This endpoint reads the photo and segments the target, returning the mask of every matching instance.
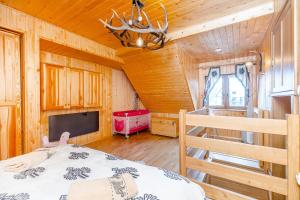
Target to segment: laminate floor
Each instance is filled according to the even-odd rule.
[[[172,138],[155,135],[151,134],[151,133],[147,131],[137,134],[131,135],[129,139],[125,139],[124,135],[116,135],[110,138],[105,139],[97,142],[86,145],[91,148],[106,152],[128,160],[137,161],[144,161],[148,165],[159,167],[178,172],[179,166],[179,145],[178,138]]]

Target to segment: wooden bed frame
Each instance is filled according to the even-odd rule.
[[[300,129],[300,115],[287,115],[287,120],[267,119],[250,118],[242,117],[218,116],[213,116],[189,113],[182,109],[179,114],[180,144],[180,172],[182,176],[187,176],[187,169],[197,170],[214,176],[230,180],[243,184],[262,189],[287,196],[287,200],[296,200],[300,199],[300,188],[297,184],[296,175],[300,170],[300,139],[299,135]],[[196,126],[230,130],[247,131],[258,133],[283,135],[287,137],[287,149],[282,149],[257,145],[252,145],[241,143],[209,138],[192,136],[187,134],[187,126]],[[248,170],[217,163],[210,162],[205,160],[201,160],[187,156],[187,148],[198,148],[204,150],[215,152],[273,163],[279,164],[285,166],[287,170],[287,178],[281,178]],[[254,198],[205,183],[193,180],[204,189],[208,198],[219,200],[229,200],[254,199]]]

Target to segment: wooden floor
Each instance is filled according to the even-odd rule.
[[[179,166],[179,145],[178,138],[172,138],[154,135],[148,132],[142,132],[137,135],[133,135],[128,139],[121,135],[116,135],[110,138],[97,142],[87,145],[88,147],[109,153],[110,153],[125,159],[135,161],[144,161],[148,165],[159,167],[178,172]]]

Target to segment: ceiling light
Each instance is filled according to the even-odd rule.
[[[144,9],[144,5],[141,0],[132,0],[132,7],[130,13],[132,14],[128,17],[124,16],[120,16],[117,12],[113,10],[112,17],[108,20],[104,21],[99,19],[110,32],[120,41],[123,46],[128,47],[146,48],[152,50],[163,48],[167,41],[168,21],[168,17],[166,9],[161,3],[161,5],[164,15],[164,22],[162,26],[158,20],[156,28],[153,24],[153,21],[149,18]],[[122,24],[119,26],[115,26],[115,24]],[[158,15],[159,17],[162,15]]]
[[[221,48],[217,48],[216,50],[215,48],[215,52],[219,53],[223,51],[222,50]]]
[[[245,63],[246,67],[252,67],[253,65],[254,64],[250,61],[249,61]]]
[[[142,38],[140,37],[139,37],[136,42],[136,45],[139,47],[143,47],[144,42]]]

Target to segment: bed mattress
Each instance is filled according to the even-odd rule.
[[[197,185],[186,178],[181,176],[174,172],[158,168],[145,165],[135,162],[121,159],[112,155],[99,151],[75,145],[64,145],[56,149],[56,153],[50,158],[34,168],[28,170],[20,173],[3,172],[3,166],[6,161],[0,161],[0,200],[67,200],[68,191],[71,183],[78,181],[89,180],[108,177],[124,173],[130,173],[137,183],[139,194],[132,200],[202,200],[205,198],[204,191]]]

